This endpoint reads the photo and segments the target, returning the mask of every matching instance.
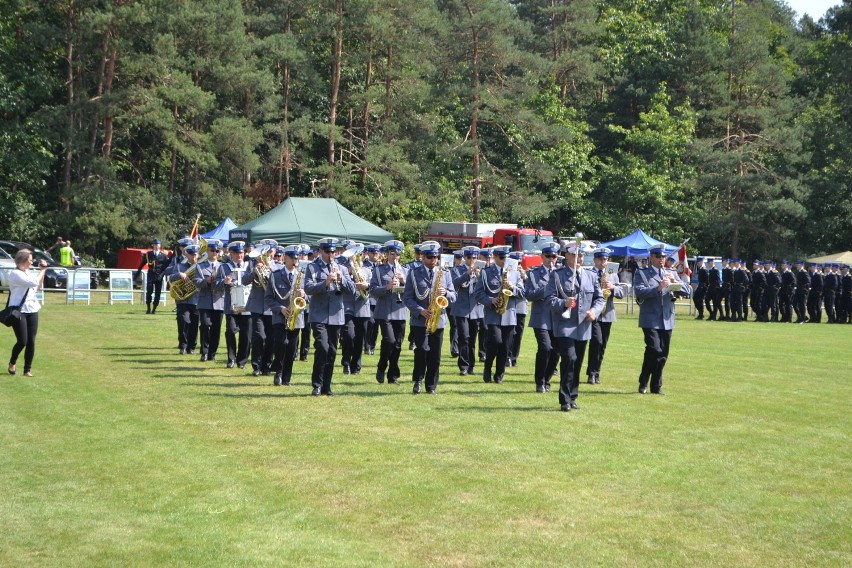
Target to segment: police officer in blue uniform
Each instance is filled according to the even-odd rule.
[[[822,297],[824,281],[824,277],[821,271],[820,265],[816,263],[809,264],[809,271],[811,282],[810,290],[807,301],[807,307],[809,315],[809,319],[810,323],[821,323],[822,315]]]
[[[704,301],[708,290],[709,276],[707,267],[705,265],[703,257],[698,256],[696,259],[696,270],[698,282],[693,298],[694,305],[697,312],[696,320],[704,320]]]
[[[224,311],[224,295],[221,289],[216,289],[216,277],[219,267],[218,255],[222,242],[210,238],[207,242],[208,259],[198,264],[196,271],[196,278],[198,290],[198,304],[200,327],[201,361],[215,361],[221,336],[221,327]]]
[[[264,298],[267,309],[272,312],[273,358],[272,368],[275,373],[273,382],[275,386],[289,386],[291,381],[293,365],[296,358],[300,333],[304,326],[304,311],[299,311],[295,317],[295,324],[292,330],[288,326],[292,314],[291,309],[298,309],[295,305],[295,297],[304,299],[306,295],[301,284],[297,285],[301,273],[298,266],[298,259],[301,249],[300,245],[291,245],[283,248],[283,267],[271,274],[265,292]]]
[[[314,340],[314,362],[312,374],[312,394],[316,396],[323,395],[332,396],[331,384],[340,333],[345,323],[344,294],[355,294],[355,285],[348,273],[335,260],[335,253],[340,243],[336,238],[328,237],[319,240],[320,254],[306,269],[304,290],[311,298],[309,318]]]
[[[510,248],[506,245],[493,247],[494,264],[483,268],[474,284],[474,296],[484,309],[484,321],[488,331],[485,366],[483,377],[484,382],[489,383],[493,381],[499,384],[503,382],[506,364],[512,344],[517,320],[516,315],[517,303],[525,300],[523,284],[518,269],[510,270],[506,264]],[[497,312],[498,302],[508,302],[502,314]],[[496,368],[493,367],[496,359]]]
[[[483,306],[478,303],[473,293],[474,284],[478,270],[475,266],[480,250],[477,246],[467,246],[462,249],[463,257],[463,263],[450,271],[456,293],[452,317],[456,320],[455,324],[458,334],[459,345],[457,362],[459,370],[461,376],[473,374],[477,357],[477,337],[479,333],[479,326],[484,314]]]
[[[767,282],[766,279],[766,273],[763,268],[763,263],[759,260],[755,260],[752,265],[753,266],[751,290],[751,302],[752,310],[756,317],[756,321],[761,322],[768,321],[764,314]]]
[[[594,252],[594,247],[583,243],[572,242],[565,247],[564,266],[552,273],[546,292],[547,302],[552,314],[553,329],[561,359],[560,366],[560,382],[559,399],[560,409],[565,412],[579,408],[576,402],[579,391],[579,378],[581,373],[587,345],[592,333],[592,324],[600,315],[605,306],[605,300],[601,292],[600,283],[589,270],[583,268],[584,256]]]
[[[361,373],[363,348],[368,329],[369,321],[372,315],[369,290],[371,278],[371,271],[362,265],[359,269],[353,261],[354,255],[346,258],[338,257],[337,261],[344,265],[349,274],[353,279],[355,290],[352,294],[343,294],[345,309],[345,316],[346,322],[341,334],[341,362],[344,375],[352,374],[356,375]],[[351,243],[348,248],[360,247],[359,243]]]
[[[849,265],[845,264],[841,265],[840,288],[840,295],[838,299],[838,323],[848,323],[852,322],[852,276]]]
[[[516,303],[516,318],[517,322],[507,365],[513,367],[517,366],[517,360],[519,356],[528,310],[528,303],[526,299]],[[509,253],[509,258],[518,262],[518,269],[522,286],[527,278],[527,272],[521,265],[524,253],[520,251],[513,251]]]
[[[556,241],[541,245],[542,264],[533,268],[528,272],[525,284],[525,296],[532,304],[529,316],[529,327],[533,329],[537,344],[534,374],[536,389],[538,393],[550,392],[550,381],[556,370],[559,360],[559,352],[557,348],[557,341],[553,331],[553,315],[547,300],[547,288],[552,274],[556,267],[556,260],[561,247]]]
[[[146,314],[155,314],[160,300],[163,282],[163,274],[168,266],[170,260],[167,254],[161,250],[161,241],[155,238],[152,242],[152,249],[142,255],[141,262],[133,279],[140,278],[142,269],[147,265],[148,269],[146,280],[146,293],[145,300],[147,307]]]
[[[587,268],[597,280],[601,288],[601,292],[605,299],[605,304],[600,314],[592,323],[592,332],[589,347],[589,356],[586,373],[588,384],[600,384],[600,372],[609,338],[612,324],[618,320],[613,300],[624,298],[625,291],[616,273],[606,273],[607,263],[611,250],[605,247],[599,247],[594,252],[594,267]]]
[[[804,267],[806,261],[798,259],[795,263],[795,269],[796,287],[793,301],[793,305],[797,318],[795,323],[799,324],[806,323],[808,319],[806,303],[810,289],[810,276]]]
[[[244,241],[231,241],[228,246],[229,260],[219,265],[214,285],[217,290],[221,291],[224,297],[225,331],[226,346],[228,355],[227,368],[233,368],[236,364],[242,370],[245,366],[249,357],[250,341],[252,329],[250,313],[242,309],[237,311],[232,302],[231,290],[233,286],[241,284],[243,273],[247,267],[244,257]]]
[[[177,324],[179,348],[180,354],[194,354],[197,343],[199,320],[197,307],[198,299],[198,290],[187,298],[176,302],[177,314]],[[170,277],[171,283],[180,280],[188,281],[192,278],[188,273],[189,269],[196,261],[199,250],[198,245],[192,244],[184,248],[185,260],[174,267],[174,272]]]
[[[637,272],[634,276],[633,285],[635,297],[640,306],[639,326],[643,331],[645,342],[645,354],[639,377],[639,394],[646,394],[649,383],[652,394],[662,395],[663,371],[670,351],[671,337],[675,324],[674,303],[677,297],[689,297],[691,290],[689,284],[679,279],[677,275],[663,269],[664,245],[656,245],[649,249],[651,266]],[[677,291],[672,289],[672,285],[680,285],[681,289]]]
[[[452,302],[445,312],[448,318],[448,324],[450,332],[450,353],[451,357],[456,358],[458,357],[459,349],[458,330],[456,326],[456,321],[453,309],[455,302]],[[448,268],[452,277],[455,273],[454,270],[463,264],[463,251],[460,249],[453,252],[453,265]]]
[[[261,251],[248,260],[246,270],[242,278],[242,285],[252,285],[246,307],[251,316],[252,325],[251,348],[252,376],[270,375],[273,352],[272,313],[266,308],[264,298],[266,285],[270,274],[275,267],[273,260],[278,244],[274,239],[266,239],[259,243],[256,251]],[[268,265],[268,271],[263,265]],[[262,257],[266,260],[265,264]]]
[[[796,278],[795,274],[792,272],[790,262],[786,260],[782,260],[781,285],[781,290],[779,294],[779,299],[780,321],[786,323],[792,323],[792,312],[793,298],[795,294]]]
[[[364,353],[370,355],[374,355],[378,332],[378,327],[373,316],[375,311],[376,299],[373,295],[369,295],[370,313],[371,311],[364,343]],[[367,270],[369,275],[368,284],[372,281],[373,270],[380,264],[379,259],[380,250],[381,246],[377,244],[370,244],[365,247],[364,252],[366,256],[362,264],[363,268]]]
[[[715,259],[711,258],[708,261],[708,287],[706,305],[710,314],[707,321],[715,321],[720,314],[720,307],[719,303],[721,296],[722,277],[718,267],[715,266]],[[638,272],[637,270],[634,274],[634,280]],[[644,266],[643,270],[649,268]]]
[[[825,308],[827,323],[832,324],[836,322],[836,298],[837,292],[840,286],[839,271],[839,265],[832,264],[827,264],[827,270],[823,280],[823,303]],[[837,271],[835,268],[837,265]]]
[[[401,373],[398,363],[405,334],[405,330],[408,313],[402,298],[402,289],[405,283],[408,270],[399,263],[399,257],[405,244],[397,240],[388,240],[383,246],[387,258],[385,263],[376,267],[373,272],[370,289],[370,295],[376,298],[374,317],[382,333],[382,341],[380,345],[380,357],[377,366],[376,379],[378,383],[383,383],[387,377],[388,384],[398,384]]]
[[[410,312],[410,336],[415,344],[412,377],[414,394],[420,394],[424,381],[427,394],[435,394],[439,379],[439,371],[443,333],[448,321],[447,315],[441,311],[435,331],[429,332],[427,325],[430,318],[437,315],[433,310],[441,308],[433,305],[436,297],[444,297],[448,303],[455,300],[455,292],[449,271],[440,266],[440,244],[433,241],[421,243],[422,264],[409,270],[406,278],[403,302]]]

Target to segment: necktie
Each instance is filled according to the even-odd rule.
[[[427,279],[430,285],[432,284],[433,278],[434,275],[433,270],[428,270],[427,273]]]
[[[293,279],[293,274],[292,272],[288,272],[288,277],[289,283],[292,287]]]

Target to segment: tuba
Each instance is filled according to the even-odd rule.
[[[352,256],[351,262],[352,268],[352,276],[355,283],[358,284],[368,283],[364,275],[361,253],[357,253]],[[367,300],[368,296],[367,291],[359,291],[358,294],[363,300]]]
[[[509,284],[509,275],[508,277],[509,270],[504,270],[500,290],[497,297],[498,301],[494,306],[495,312],[499,315],[505,314],[509,304],[509,300],[513,294],[513,292],[505,287]]]
[[[443,270],[438,266],[431,292],[431,298],[428,310],[432,313],[426,323],[426,327],[427,333],[431,334],[437,331],[440,320],[443,310],[447,307],[449,303],[446,297],[438,295],[438,291],[441,286]]]
[[[257,259],[254,269],[252,285],[265,290],[271,271],[268,260],[267,253],[271,247],[269,244],[264,244],[249,253],[248,257]]]
[[[290,314],[287,320],[287,327],[289,331],[295,330],[298,320],[298,316],[301,311],[304,310],[307,304],[305,299],[296,296],[295,291],[300,289],[303,273],[299,270],[290,292],[291,296],[289,306]]]
[[[197,260],[194,264],[189,267],[186,272],[187,280],[178,280],[172,285],[169,292],[171,297],[176,301],[182,301],[189,298],[198,291],[198,289],[193,279],[199,262],[203,262],[207,260],[207,254],[205,251]]]

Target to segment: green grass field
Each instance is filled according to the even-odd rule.
[[[536,342],[527,332],[519,366],[508,370],[505,384],[484,384],[479,377],[458,377],[446,341],[440,396],[412,395],[410,384],[378,385],[373,378],[377,356],[368,357],[361,376],[335,375],[335,397],[310,397],[309,363],[297,363],[293,387],[272,387],[271,379],[177,355],[174,319],[169,309],[149,317],[137,306],[67,306],[52,297],[42,313],[33,379],[3,374],[0,385],[0,566],[298,565],[307,566],[782,566],[849,566],[852,562],[852,464],[849,411],[852,400],[852,326],[729,323],[679,319],[662,397],[635,394],[643,346],[635,316],[625,316],[614,326],[600,386],[581,385],[579,412],[559,413],[556,393],[536,394],[531,375]],[[11,330],[0,328],[0,350],[6,358],[13,342]],[[411,371],[411,352],[405,350],[402,368]]]

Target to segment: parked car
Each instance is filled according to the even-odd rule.
[[[8,288],[8,271],[16,268],[14,260],[10,255],[1,249],[0,250],[0,288]]]
[[[25,242],[1,240],[0,243],[0,249],[13,259],[19,250],[26,248],[32,251],[34,263],[35,265],[41,260],[46,261],[48,268],[45,275],[44,285],[44,289],[57,288],[63,289],[67,287],[68,273],[67,269],[63,267],[48,253],[39,247],[35,247]],[[14,259],[11,266],[14,267]]]

